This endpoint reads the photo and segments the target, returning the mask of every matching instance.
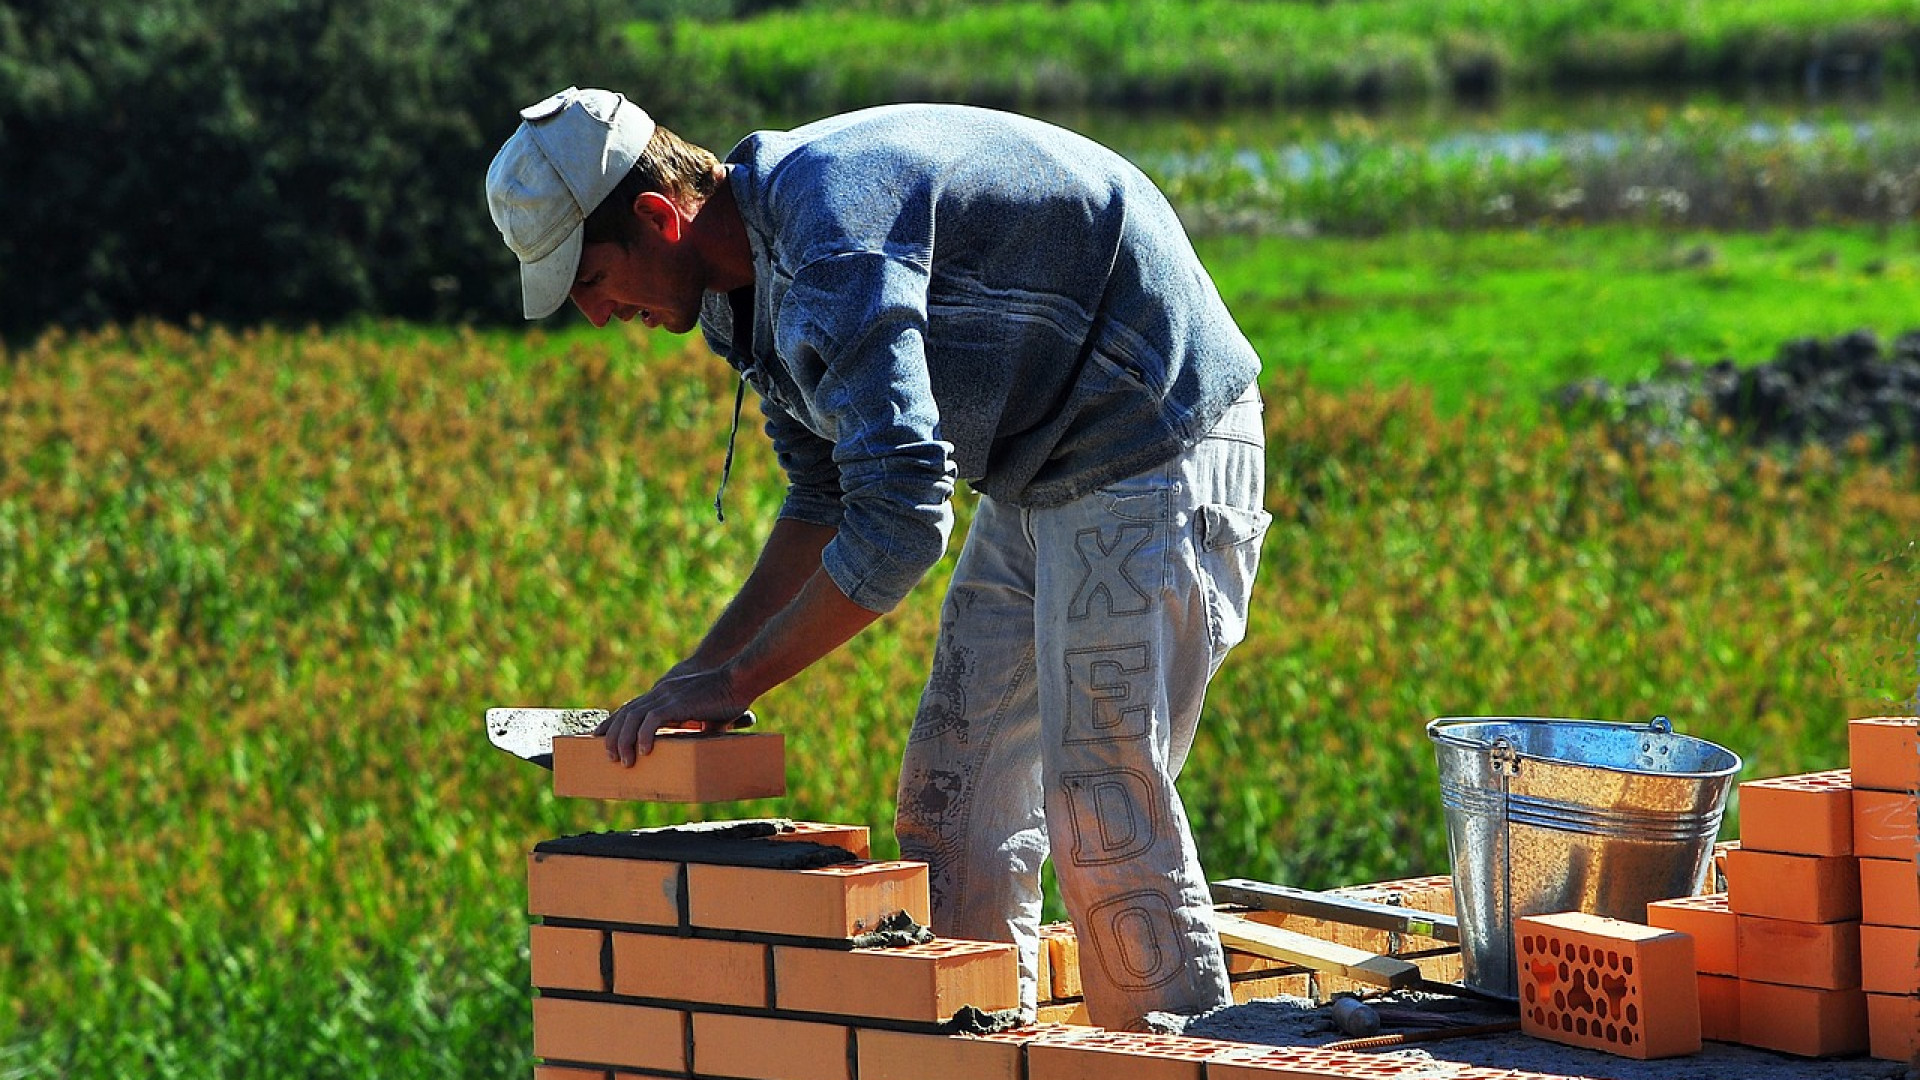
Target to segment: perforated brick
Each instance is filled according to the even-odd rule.
[[[1861,919],[1861,883],[1857,860],[1844,856],[1807,856],[1757,851],[1742,847],[1727,855],[1728,897],[1730,909],[1739,914],[1817,923]]]
[[[1864,858],[1915,859],[1920,853],[1920,802],[1913,794],[1860,789],[1853,792],[1855,855]]]
[[[1861,984],[1860,923],[1852,921],[1829,923],[1808,923],[1741,915],[1736,920],[1739,975],[1740,979],[1825,989],[1859,988]]]
[[[866,826],[800,821],[794,821],[792,830],[775,834],[772,839],[820,843],[844,849],[861,859],[871,859],[870,829]]]
[[[771,1000],[767,976],[768,946],[756,943],[681,937],[657,934],[615,933],[612,938],[613,992],[624,996],[673,1000],[697,1004],[768,1008]]]
[[[1861,926],[1862,987],[1870,993],[1893,994],[1920,994],[1920,928],[1885,926],[1866,924]]]
[[[637,925],[676,927],[680,924],[681,865],[677,863],[536,852],[529,854],[528,875],[529,913],[542,916]]]
[[[1243,1048],[1244,1044],[1203,1039],[1130,1032],[1095,1030],[1033,1040],[1027,1047],[1028,1080],[1204,1080],[1206,1061]]]
[[[1743,848],[1808,855],[1843,855],[1852,853],[1852,784],[1849,770],[1841,769],[1749,781],[1738,785],[1738,818]]]
[[[1697,978],[1692,941],[1686,934],[1577,912],[1517,918],[1514,931],[1523,1030],[1538,1037],[1640,1059],[1666,1057],[1698,1052],[1701,1041]]]
[[[917,1034],[865,1028],[855,1030],[858,1080],[1025,1080],[1024,1046],[1037,1038],[1060,1033],[1056,1025],[1035,1025],[984,1036]]]
[[[1697,983],[1700,1003],[1701,1021],[1701,1032],[1703,1039],[1725,1042],[1738,1042],[1741,1037],[1739,1014],[1739,980],[1733,977],[1721,975],[1701,974]]]
[[[1863,921],[1877,925],[1920,927],[1920,868],[1914,860],[1859,859],[1858,867],[1862,896]]]
[[[1472,1075],[1468,1067],[1444,1060],[1334,1051],[1305,1047],[1261,1048],[1241,1048],[1206,1063],[1207,1080],[1447,1080]],[[1490,1075],[1504,1080],[1529,1075],[1493,1069]]]
[[[1821,1057],[1861,1053],[1868,1048],[1866,996],[1860,989],[1828,990],[1740,980],[1741,1043],[1805,1057]]]
[[[1874,1058],[1920,1064],[1920,995],[1867,994],[1869,1036],[1869,1052]]]
[[[842,939],[874,931],[884,919],[902,910],[923,926],[929,921],[927,869],[925,863],[901,861],[881,862],[858,861],[809,870],[789,870],[695,864],[687,866],[688,907],[692,926],[804,937]]]
[[[533,999],[534,1056],[553,1061],[674,1072],[686,1072],[685,1014],[675,1010],[615,1003],[541,997]]]
[[[1855,788],[1907,792],[1920,790],[1920,719],[1913,716],[1856,718],[1849,722],[1849,753]]]
[[[853,1017],[937,1023],[949,1020],[963,1004],[991,1012],[1018,1006],[1017,957],[1013,944],[938,938],[930,943],[896,948],[838,950],[784,946],[773,948],[775,1007],[783,1011],[833,1013]]]
[[[606,962],[607,932],[594,929],[535,925],[530,928],[530,952],[532,985],[539,988],[604,993],[610,989]]]
[[[553,744],[553,789],[555,796],[655,802],[702,803],[777,797],[785,794],[784,737],[776,733],[749,732],[706,735],[661,731],[656,738],[650,753],[637,759],[632,767],[608,758],[602,737],[589,735],[555,737]]]
[[[784,1019],[697,1012],[692,1015],[693,1071],[702,1076],[736,1078],[740,1080],[853,1080],[851,1029],[839,1025]]]
[[[1046,924],[1040,928],[1040,946],[1047,954],[1051,983],[1048,989],[1052,1000],[1080,998],[1083,993],[1080,975],[1078,942],[1075,930],[1070,922]]]
[[[1648,905],[1647,923],[1651,925],[1688,934],[1695,940],[1695,964],[1700,973],[1730,976],[1737,975],[1735,917],[1729,906],[1726,893],[1712,893],[1704,895],[1656,901]]]

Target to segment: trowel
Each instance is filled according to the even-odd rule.
[[[489,708],[484,715],[488,736],[493,745],[522,759],[551,770],[553,766],[553,741],[556,736],[589,734],[610,716],[605,709],[569,709],[518,707]],[[757,720],[750,709],[728,724],[709,726],[706,731],[737,730],[752,726]]]

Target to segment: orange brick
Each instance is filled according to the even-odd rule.
[[[1038,1006],[1036,1018],[1038,1023],[1077,1028],[1089,1028],[1093,1027],[1085,1002],[1079,998]]]
[[[1879,925],[1913,927],[1920,927],[1920,868],[1914,860],[1860,859],[1858,865],[1862,896],[1863,921]]]
[[[1860,923],[1851,921],[1831,923],[1806,923],[1744,915],[1735,918],[1740,979],[1824,989],[1853,989],[1861,986]]]
[[[1688,934],[1694,938],[1697,970],[1703,974],[1730,976],[1737,975],[1735,920],[1724,893],[1711,893],[1698,896],[1656,901],[1648,905],[1647,923],[1651,925]]]
[[[1849,722],[1849,753],[1855,788],[1905,792],[1920,790],[1920,718],[1913,716],[1856,718]]]
[[[675,1010],[602,1002],[541,997],[533,999],[534,1056],[553,1061],[585,1063],[673,1072],[687,1071],[685,1014]]]
[[[1844,855],[1852,853],[1852,791],[1850,771],[1843,769],[1750,781],[1739,785],[1738,819],[1743,847],[1756,850],[1811,855]]]
[[[1757,851],[1743,848],[1728,853],[1729,905],[1734,913],[1807,922],[1830,922],[1861,919],[1861,883],[1856,859],[1843,856],[1806,856]]]
[[[1867,924],[1861,926],[1862,988],[1871,993],[1894,994],[1920,994],[1920,928],[1884,926]]]
[[[1741,1037],[1739,1018],[1739,979],[1723,975],[1701,974],[1698,979],[1702,1035],[1703,1039],[1727,1042],[1739,1042]]]
[[[1864,858],[1883,858],[1913,860],[1920,851],[1920,803],[1912,794],[1861,789],[1853,792],[1855,855]]]
[[[794,821],[792,830],[774,834],[773,839],[795,841],[815,842],[841,848],[861,859],[871,859],[870,829],[865,826]]]
[[[1256,974],[1250,977],[1233,979],[1230,983],[1230,993],[1235,1004],[1244,1004],[1248,1002],[1285,996],[1308,997],[1312,995],[1312,974],[1305,972],[1279,974]]]
[[[804,871],[695,864],[686,867],[690,919],[693,926],[805,937],[842,939],[874,931],[884,919],[902,910],[923,926],[929,921],[927,866],[923,863],[902,861],[880,862],[858,861]]]
[[[1724,892],[1728,889],[1726,863],[1728,855],[1740,847],[1739,841],[1719,841],[1712,848],[1712,871],[1709,891]]]
[[[784,1019],[695,1012],[692,1017],[693,1069],[696,1074],[753,1080],[852,1080],[850,1029],[844,1026]]]
[[[926,944],[893,948],[838,950],[776,945],[773,951],[775,1007],[783,1011],[833,1013],[854,1017],[937,1023],[947,1021],[964,1004],[992,1012],[1018,1006],[1017,955],[1013,944],[939,938]]]
[[[1683,933],[1575,912],[1517,918],[1514,929],[1523,1031],[1533,1036],[1639,1059],[1667,1057],[1697,1052],[1702,1044],[1698,986],[1692,939]]]
[[[1444,1066],[1430,1059],[1398,1059],[1380,1055],[1334,1051],[1308,1047],[1260,1047],[1244,1046],[1209,1061],[1206,1066],[1207,1080],[1345,1080],[1350,1077],[1371,1080],[1426,1080],[1430,1077],[1466,1075],[1464,1068]]]
[[[1867,994],[1869,1038],[1869,1052],[1874,1058],[1920,1064],[1920,995]]]
[[[544,1065],[536,1065],[534,1069],[534,1080],[613,1080],[611,1073],[606,1070]]]
[[[862,1080],[1025,1080],[1023,1046],[1037,1038],[1058,1033],[1061,1029],[1055,1024],[1023,1027],[986,1036],[917,1034],[876,1029],[855,1029],[857,1076]]]
[[[603,738],[591,735],[561,736],[554,738],[553,789],[555,796],[656,802],[703,803],[773,797],[785,795],[784,738],[781,734],[756,732],[707,735],[661,732],[650,753],[629,767],[607,757]]]
[[[1036,956],[1036,998],[1038,1002],[1045,1003],[1055,1000],[1050,952],[1045,940],[1041,938],[1037,943]]]
[[[1866,996],[1861,989],[1828,990],[1740,980],[1741,1043],[1807,1057],[1820,1057],[1860,1053],[1867,1049]]]
[[[613,935],[613,992],[626,996],[756,1008],[771,1007],[767,974],[768,947],[755,943],[679,937],[666,935],[617,933]]]
[[[1048,965],[1051,975],[1051,997],[1056,1000],[1082,997],[1083,991],[1080,977],[1079,956],[1076,931],[1069,921],[1043,925],[1040,929],[1040,943],[1048,958]]]
[[[532,986],[544,989],[572,990],[605,993],[609,988],[603,954],[607,944],[607,932],[593,929],[535,925],[530,928]]]
[[[536,915],[638,925],[677,927],[680,923],[681,864],[676,863],[535,852],[529,855],[528,884],[529,912]]]
[[[1093,1029],[1032,1041],[1027,1048],[1027,1080],[1204,1080],[1207,1061],[1244,1049],[1246,1044],[1195,1038]]]

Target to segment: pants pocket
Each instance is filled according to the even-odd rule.
[[[1196,543],[1202,580],[1207,596],[1207,615],[1216,666],[1245,637],[1253,582],[1257,571],[1262,542],[1272,520],[1268,511],[1223,504],[1205,504],[1196,509]]]

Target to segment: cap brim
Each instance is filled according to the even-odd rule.
[[[554,250],[541,259],[521,263],[524,313],[527,319],[542,319],[554,313],[565,303],[575,282],[583,246],[584,222],[575,226]]]

